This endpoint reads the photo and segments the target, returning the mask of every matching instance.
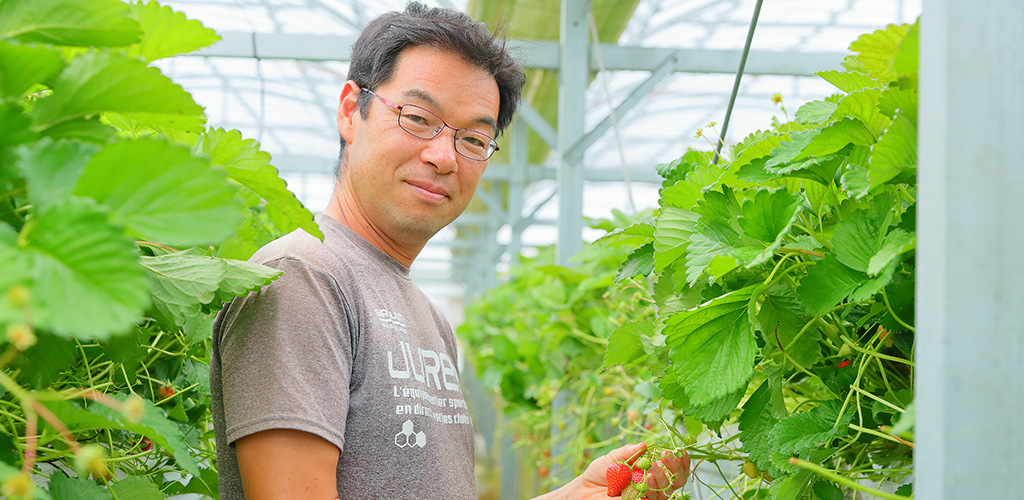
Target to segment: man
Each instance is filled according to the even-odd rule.
[[[457,378],[455,340],[448,322],[409,279],[409,267],[430,237],[463,213],[496,146],[494,138],[509,124],[526,78],[499,41],[465,14],[412,4],[402,13],[388,13],[368,25],[354,46],[348,81],[341,91],[337,121],[343,144],[337,180],[330,204],[316,219],[325,235],[323,243],[299,230],[267,245],[252,260],[285,271],[276,282],[224,308],[214,324],[211,382],[222,499],[475,499],[473,430]],[[547,498],[607,498],[603,472],[612,461],[627,458],[636,448],[629,445],[595,461],[586,473]],[[665,458],[669,475],[658,467],[649,484],[670,489],[685,483],[689,461]]]

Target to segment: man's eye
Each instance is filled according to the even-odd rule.
[[[486,148],[488,142],[479,137],[471,136],[465,136],[460,139],[469,146],[481,149]]]
[[[404,113],[403,118],[413,123],[420,125],[427,125],[429,122],[428,118],[417,114],[411,113]]]

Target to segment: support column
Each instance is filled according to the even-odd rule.
[[[514,265],[522,247],[522,228],[520,222],[523,210],[525,190],[525,177],[528,160],[527,126],[522,119],[516,118],[513,122],[511,128],[507,198],[506,209],[507,221],[511,230],[510,240],[507,248],[510,256],[510,264]]]
[[[558,174],[559,212],[558,223],[558,240],[556,244],[556,264],[567,265],[570,257],[582,250],[582,235],[583,225],[582,214],[584,173],[582,154],[574,162],[565,157],[568,151],[584,134],[585,94],[589,81],[588,28],[587,17],[591,7],[589,0],[562,0],[561,5],[559,54],[560,60],[558,102],[558,150],[561,156]]]
[[[917,322],[915,499],[940,500],[1018,498],[1024,484],[1024,356],[1024,172],[1020,158],[1020,141],[1024,134],[1024,94],[1021,89],[1024,73],[1024,4],[1017,0],[960,1],[954,0],[924,0],[920,34],[920,89]]]

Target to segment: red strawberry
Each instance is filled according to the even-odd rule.
[[[643,481],[644,477],[644,471],[641,469],[633,469],[632,474],[631,483],[638,484]]]
[[[632,469],[624,463],[619,462],[611,465],[606,472],[606,480],[608,485],[608,489],[607,493],[609,497],[619,496],[622,491],[630,482],[632,474]]]
[[[847,360],[843,360],[838,366],[838,368],[845,368],[845,367],[850,365],[851,363],[851,361]]]
[[[151,439],[147,437],[143,437],[140,442],[140,447],[142,451],[147,451],[152,447],[152,443]]]
[[[158,390],[158,397],[162,400],[167,399],[174,396],[176,390],[171,386],[161,386]]]

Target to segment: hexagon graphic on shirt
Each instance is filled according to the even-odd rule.
[[[413,422],[410,420],[406,420],[402,425],[402,430],[395,435],[395,445],[401,448],[417,446],[421,448],[425,446],[426,442],[426,436],[423,431],[415,432]]]

